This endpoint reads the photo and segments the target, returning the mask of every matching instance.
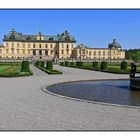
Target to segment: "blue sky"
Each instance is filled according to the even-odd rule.
[[[0,43],[3,44],[2,40],[4,35],[4,34],[8,34],[11,29],[15,28],[17,32],[21,32],[24,34],[37,34],[40,28],[42,33],[46,35],[62,33],[63,31],[68,30],[76,39],[78,44],[83,43],[90,47],[107,47],[109,42],[110,44],[114,37],[119,42],[124,49],[136,48],[140,48],[140,10],[0,10]]]

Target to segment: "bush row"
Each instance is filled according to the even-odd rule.
[[[36,61],[35,64],[36,67],[49,74],[62,74],[62,72],[57,70],[54,70],[53,67],[53,62],[51,61],[47,61],[46,66],[45,65],[45,61]]]
[[[92,68],[95,70],[99,70],[104,71],[108,69],[108,65],[107,61],[102,61],[99,67],[99,63],[96,61],[95,60],[92,64]],[[83,62],[79,61],[75,62],[77,63],[66,61],[64,62],[60,62],[60,65],[63,66],[67,66],[80,68],[87,68],[85,66],[83,67]],[[129,64],[125,61],[122,61],[120,66],[120,70],[123,71],[127,71],[128,65]],[[87,69],[89,69],[88,66]]]

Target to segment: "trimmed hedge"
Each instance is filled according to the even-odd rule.
[[[92,65],[94,69],[95,67],[95,70],[98,66],[98,62],[94,61]]]
[[[21,72],[29,72],[30,70],[29,65],[29,61],[22,61]]]
[[[65,61],[65,66],[69,66],[69,62],[67,61]]]
[[[74,62],[70,62],[70,66],[73,67],[74,66]]]
[[[107,61],[102,61],[101,63],[100,70],[102,71],[107,69]]]
[[[36,66],[39,66],[39,63],[41,62],[37,61],[35,63]]]
[[[36,67],[45,72],[49,74],[63,74],[63,72],[57,70],[53,70],[52,68],[52,70],[48,70],[45,68],[43,68],[39,66],[35,65]]]
[[[121,64],[120,69],[123,70],[127,70],[128,64],[126,61],[122,61]]]
[[[81,61],[77,61],[76,64],[77,67],[80,68],[83,66],[83,62]]]
[[[60,66],[64,66],[65,65],[64,62],[60,62]]]
[[[44,68],[45,62],[46,61],[40,61],[39,66],[43,68]]]
[[[49,70],[53,70],[53,62],[51,61],[47,61],[46,69]]]

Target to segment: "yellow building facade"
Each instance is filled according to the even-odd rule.
[[[92,48],[85,46],[87,45],[81,44],[76,48],[75,47],[74,55],[78,60],[78,58],[81,59],[87,59],[102,60],[120,60],[125,59],[125,51],[121,48],[120,44],[116,42],[116,39],[114,39],[113,42],[108,45],[108,48]]]
[[[39,33],[36,35],[23,35],[22,33],[18,33],[13,29],[9,34],[5,35],[3,40],[4,44],[0,46],[0,58],[5,59],[12,59],[10,58],[19,59],[27,58],[36,59],[55,59],[53,58],[62,59],[68,59],[72,58],[79,59],[86,59],[103,60],[107,60],[114,59],[114,60],[118,59],[120,60],[125,59],[125,53],[119,43],[118,44],[114,38],[113,42],[108,45],[108,48],[90,48],[83,44],[81,44],[76,47],[76,41],[74,37],[72,36],[66,31],[64,33],[55,35],[41,35],[43,34]]]
[[[8,35],[4,35],[4,40],[3,38],[4,44],[4,45],[0,47],[0,57],[3,58],[12,58],[19,59],[26,58],[45,59],[49,59],[58,58],[65,59],[70,58],[76,45],[76,41],[74,37],[72,36],[66,31],[60,35],[43,35],[40,33],[37,35],[23,35],[22,33],[18,33],[14,30],[12,30]]]

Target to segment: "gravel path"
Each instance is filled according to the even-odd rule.
[[[109,79],[112,78],[116,79],[120,78],[124,79],[128,78],[128,75],[117,75],[91,71],[87,70],[83,70],[72,68],[68,68],[59,66],[55,66],[55,68],[64,72],[64,75],[48,75],[35,67],[31,65],[31,69],[33,70],[34,75],[29,77],[9,78],[0,78],[0,130],[140,130],[140,109],[129,108],[123,107],[110,106],[76,101],[63,98],[51,95],[46,93],[41,90],[41,86],[59,82],[79,80],[84,80],[101,79],[105,78]]]

